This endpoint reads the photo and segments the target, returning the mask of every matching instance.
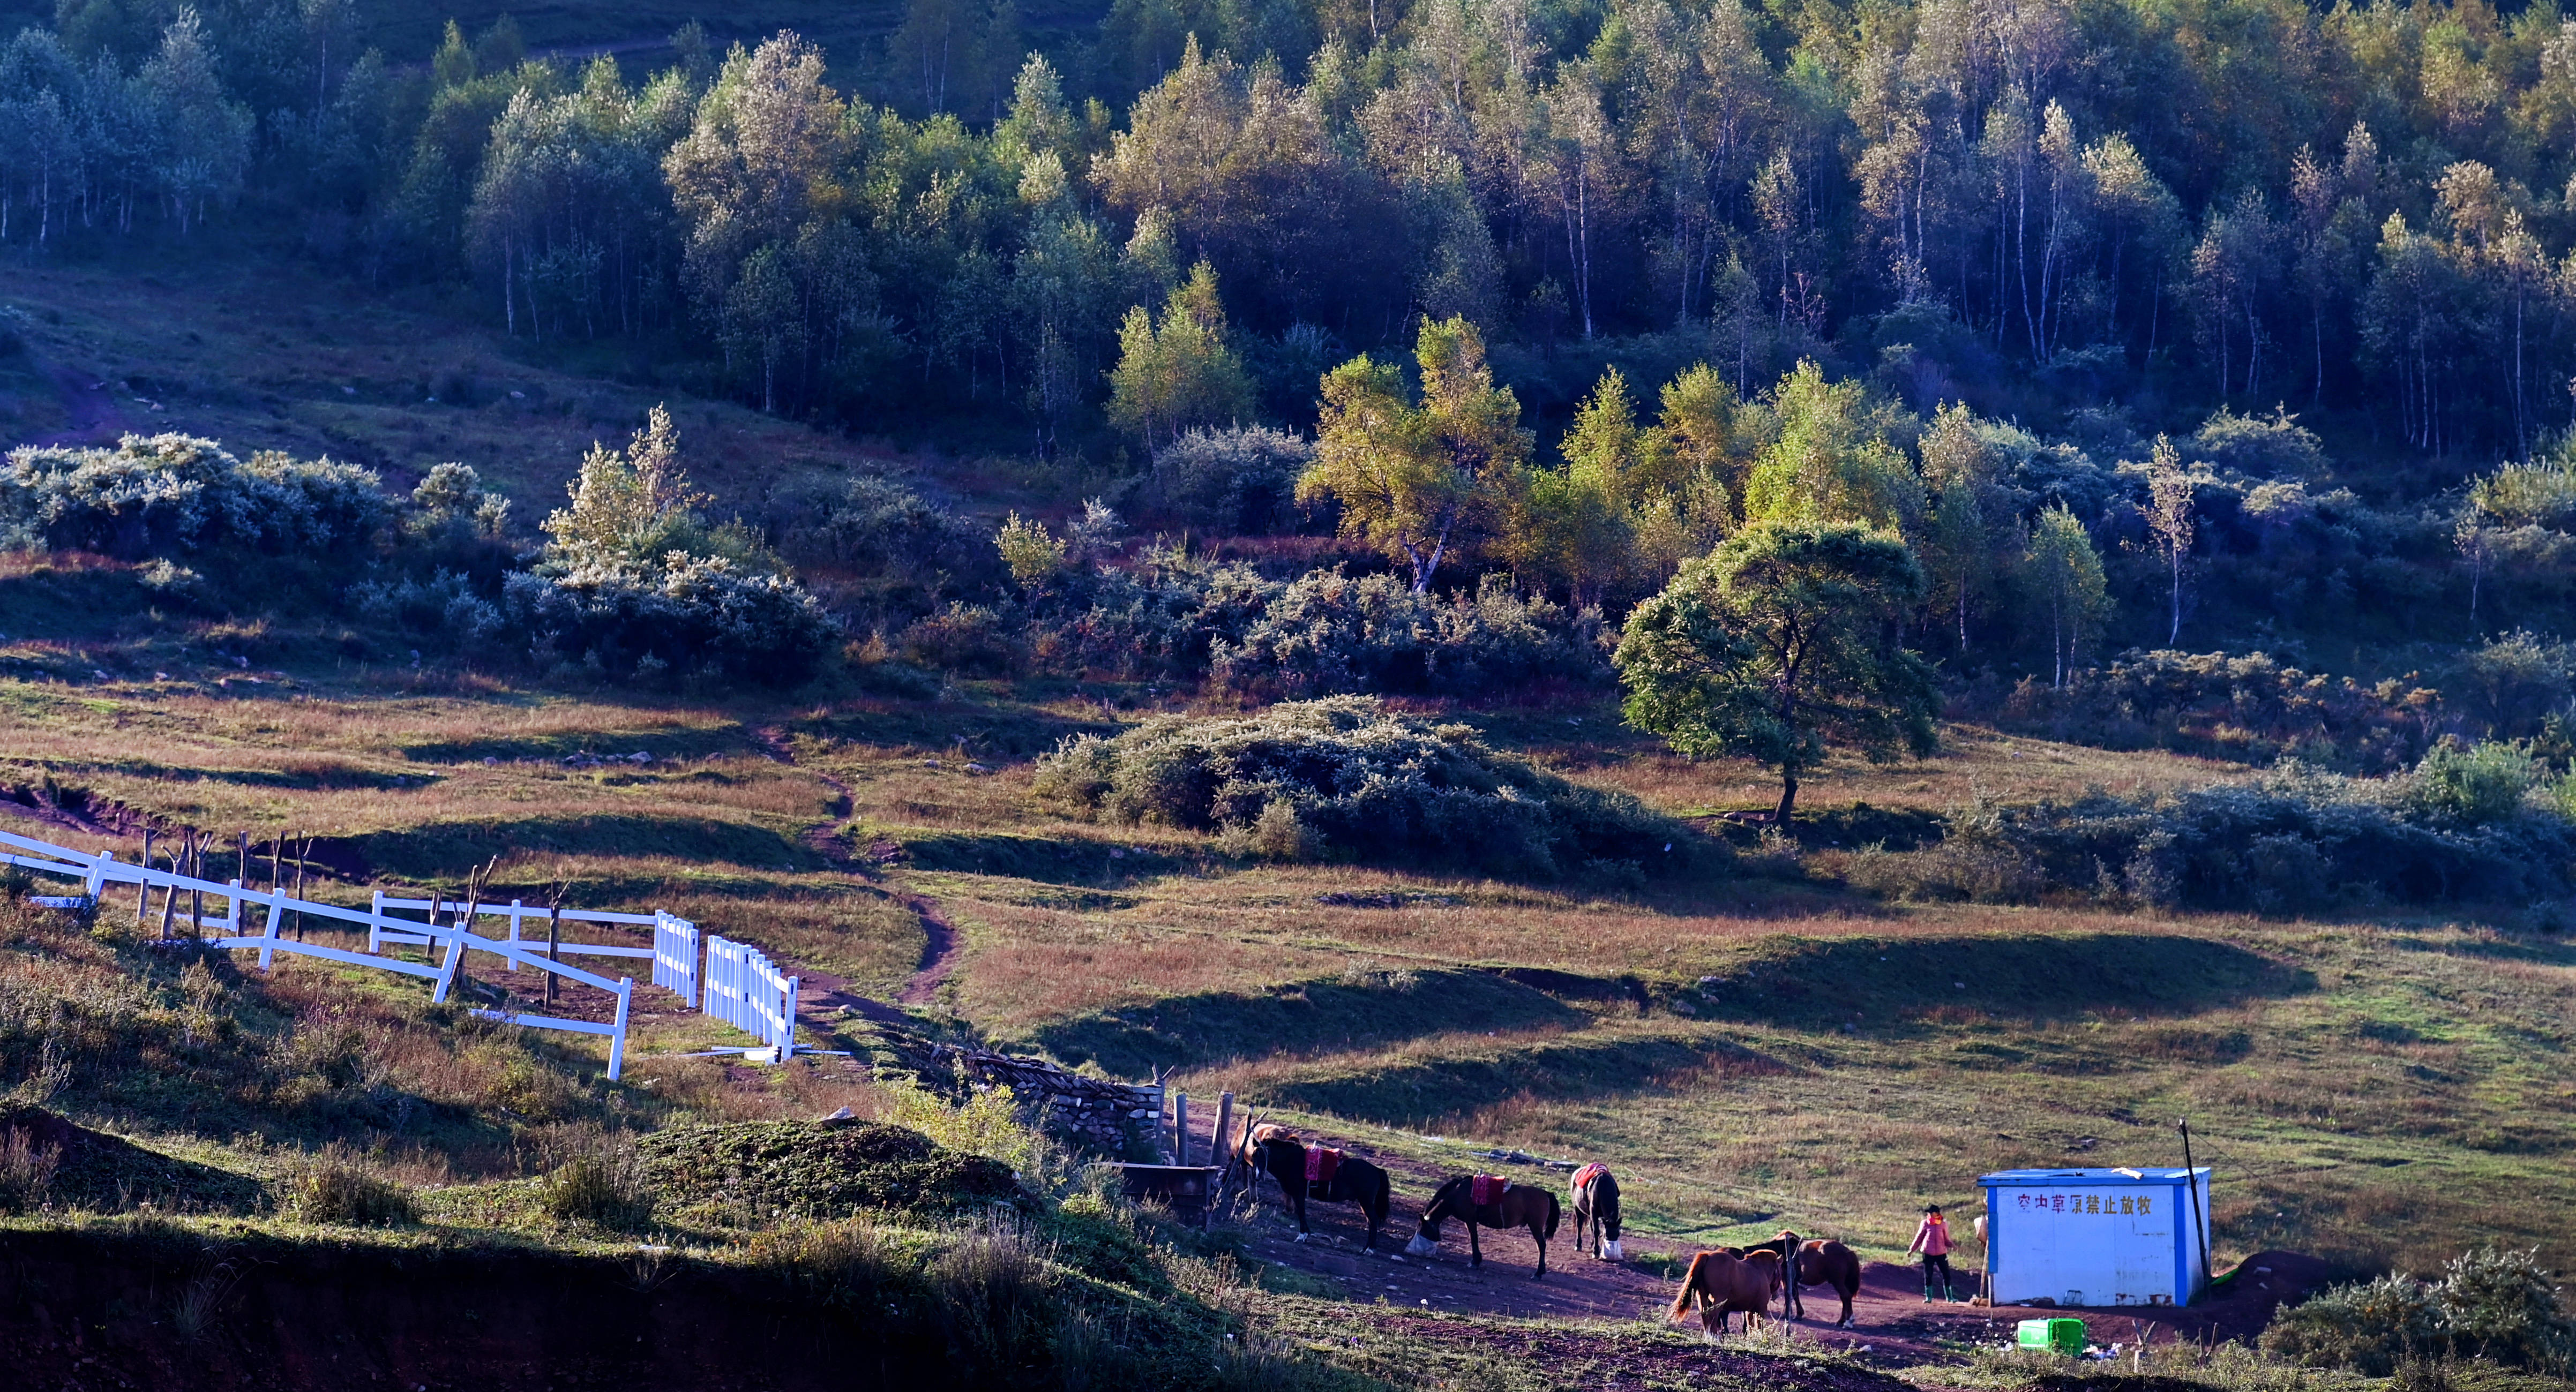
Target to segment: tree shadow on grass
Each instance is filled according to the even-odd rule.
[[[750,824],[694,818],[603,815],[530,818],[512,821],[437,822],[348,838],[349,849],[373,869],[413,878],[460,876],[495,855],[509,857],[528,853],[621,856],[659,855],[699,862],[718,862],[757,868],[808,870],[829,868],[818,852],[779,832]]]
[[[1443,1033],[1546,1027],[1579,1028],[1591,1018],[1544,991],[1485,972],[1470,970],[1396,971],[1287,983],[1263,994],[1209,993],[1165,998],[1143,1006],[1081,1016],[1041,1028],[1033,1041],[1068,1062],[1095,1061],[1116,1076],[1144,1075],[1153,1068],[1384,1046]]]
[[[2134,1015],[2187,1015],[2257,999],[2298,995],[2317,989],[2314,974],[2233,944],[2189,936],[2142,933],[1988,935],[1897,939],[1778,940],[1737,971],[1701,985],[1717,1017],[1826,1028],[1862,1013],[1874,1026],[1966,1013],[2031,1023],[2112,1009]]]

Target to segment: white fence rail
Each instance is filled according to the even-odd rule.
[[[537,1028],[608,1036],[610,1080],[620,1078],[633,988],[632,978],[613,979],[548,958],[543,943],[532,948],[520,940],[486,938],[453,921],[465,917],[461,901],[447,911],[447,922],[402,918],[387,911],[406,908],[433,909],[433,901],[390,900],[379,891],[367,911],[289,897],[280,890],[250,891],[238,880],[219,883],[118,861],[112,853],[92,854],[0,831],[1,861],[20,868],[82,881],[87,899],[96,904],[108,884],[134,884],[146,894],[156,887],[172,898],[164,906],[174,919],[178,894],[220,896],[228,903],[222,919],[188,913],[189,937],[208,946],[258,950],[263,971],[280,952],[422,977],[434,983],[433,1000],[445,1001],[468,952],[480,951],[505,958],[514,970],[524,966],[602,989],[618,998],[614,1021],[608,1024],[500,1011],[476,1011],[480,1015]],[[288,912],[331,920],[369,932],[369,951],[360,953],[280,936],[281,923]],[[445,947],[445,960],[432,965],[379,955],[384,944]],[[601,944],[562,944],[564,953],[579,949],[619,956],[652,956],[652,950]],[[245,934],[240,921],[246,904],[265,908],[260,932]],[[580,921],[653,923],[653,916],[584,914]],[[526,911],[516,904],[491,916],[523,917]]]
[[[781,1062],[794,1054],[794,1021],[800,978],[782,974],[755,946],[711,934],[705,940],[704,1012],[758,1037],[777,1050]]]
[[[533,1028],[606,1036],[609,1041],[609,1079],[620,1078],[634,983],[630,977],[613,980],[559,959],[578,955],[651,959],[651,982],[680,996],[684,1002],[763,1041],[781,1062],[794,1055],[799,977],[785,974],[753,945],[709,934],[677,915],[555,910],[514,900],[505,905],[394,897],[377,890],[364,910],[245,888],[241,880],[215,883],[0,831],[0,863],[82,882],[87,901],[97,903],[109,883],[138,885],[138,919],[153,889],[164,891],[164,921],[186,924],[186,937],[210,946],[258,951],[260,968],[268,970],[279,952],[421,977],[433,983],[432,1000],[446,1002],[471,951],[500,956],[513,974],[524,967],[599,988],[616,996],[615,1020],[606,1024],[506,1010],[477,1009],[474,1015]],[[365,952],[308,943],[280,935],[288,914],[330,920],[337,929],[367,933]],[[560,941],[565,923],[652,928],[653,947]],[[222,900],[222,916],[178,908],[181,894]],[[388,948],[423,948],[442,955],[433,963],[387,955]],[[471,931],[485,920],[506,920],[507,936],[488,936]],[[258,932],[243,928],[245,909],[261,910]],[[527,936],[532,921],[545,935]]]
[[[653,984],[675,991],[692,1009],[699,1005],[701,967],[700,933],[692,923],[667,913],[656,915],[653,978]]]

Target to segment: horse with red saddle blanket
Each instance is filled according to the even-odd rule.
[[[1527,1228],[1537,1245],[1539,1258],[1532,1280],[1542,1279],[1546,1273],[1546,1246],[1556,1233],[1562,1209],[1554,1193],[1544,1188],[1514,1184],[1495,1176],[1459,1175],[1442,1183],[1425,1209],[1416,1236],[1407,1244],[1406,1253],[1426,1257],[1436,1252],[1444,1220],[1456,1219],[1466,1224],[1471,1246],[1471,1266],[1482,1266],[1479,1228]]]
[[[1593,1246],[1589,1249],[1599,1259],[1615,1262],[1622,1261],[1620,1191],[1616,1178],[1606,1166],[1594,1161],[1574,1171],[1569,1186],[1576,1250],[1584,1250],[1587,1221],[1592,1227]]]
[[[1243,1143],[1241,1157],[1255,1174],[1267,1173],[1277,1180],[1296,1217],[1300,1243],[1311,1237],[1306,1208],[1308,1198],[1331,1202],[1350,1202],[1360,1206],[1369,1223],[1362,1250],[1370,1252],[1391,1211],[1391,1181],[1385,1171],[1366,1160],[1335,1149],[1308,1145],[1283,1128],[1266,1124],[1253,1127]]]

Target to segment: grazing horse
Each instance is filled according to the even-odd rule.
[[[1254,1173],[1266,1172],[1277,1180],[1296,1217],[1301,1243],[1311,1237],[1306,1211],[1307,1199],[1357,1203],[1369,1222],[1363,1251],[1373,1251],[1374,1243],[1391,1213],[1391,1183],[1386,1171],[1365,1160],[1335,1152],[1313,1152],[1320,1163],[1309,1169],[1309,1148],[1283,1129],[1266,1126],[1256,1128],[1243,1144],[1242,1157]],[[1336,1158],[1328,1170],[1320,1161],[1326,1155]]]
[[[1767,1249],[1756,1249],[1739,1256],[1724,1250],[1703,1250],[1694,1255],[1669,1314],[1676,1321],[1688,1315],[1695,1295],[1700,1301],[1703,1330],[1712,1340],[1726,1329],[1730,1313],[1744,1312],[1748,1330],[1767,1317],[1771,1298],[1782,1282],[1779,1254]]]
[[[1471,1246],[1471,1266],[1482,1266],[1479,1227],[1527,1228],[1538,1247],[1539,1258],[1532,1280],[1544,1279],[1547,1243],[1556,1234],[1562,1208],[1553,1192],[1543,1188],[1509,1184],[1495,1177],[1458,1175],[1442,1183],[1424,1210],[1416,1236],[1406,1246],[1407,1253],[1426,1257],[1436,1252],[1443,1220],[1454,1218],[1466,1224]]]
[[[1577,1250],[1583,1250],[1587,1220],[1593,1227],[1593,1253],[1597,1258],[1614,1262],[1622,1261],[1620,1195],[1618,1183],[1607,1167],[1596,1162],[1575,1171],[1570,1184],[1571,1208]]]

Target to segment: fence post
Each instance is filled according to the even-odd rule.
[[[100,902],[107,880],[107,866],[115,862],[115,854],[111,851],[101,853],[91,864],[91,872],[87,880],[86,892],[94,907]]]
[[[378,955],[381,949],[381,934],[383,930],[383,910],[384,892],[376,889],[372,896],[368,924],[369,928],[368,951],[369,955]]]
[[[631,1002],[633,982],[632,978],[621,978],[615,1017],[615,1033],[611,1036],[610,1055],[607,1077],[611,1082],[621,1079],[623,1056]]]
[[[511,902],[509,920],[510,925],[508,941],[514,949],[519,945],[521,938],[520,928],[521,924],[522,900],[514,898]],[[508,971],[515,975],[519,970],[519,962],[513,954],[509,959]]]
[[[1176,1092],[1174,1096],[1173,1118],[1174,1124],[1176,1164],[1187,1167],[1191,1162],[1191,1139],[1188,1118],[1189,1107],[1187,1092]]]
[[[224,933],[226,937],[240,935],[242,910],[244,898],[244,881],[237,877],[229,880],[229,886],[232,891],[227,897],[228,908]]]
[[[801,977],[791,976],[786,979],[782,1003],[783,1025],[782,1037],[779,1042],[779,1059],[782,1064],[791,1056],[795,1047],[796,1015]]]
[[[268,896],[268,907],[262,937],[272,944],[277,938],[283,911],[285,896],[283,891],[273,886]],[[275,948],[265,945],[261,948],[259,965],[264,974],[271,969]]]
[[[1210,1164],[1231,1167],[1234,1155],[1230,1137],[1234,1099],[1234,1094],[1229,1090],[1220,1092],[1212,1134]]]

